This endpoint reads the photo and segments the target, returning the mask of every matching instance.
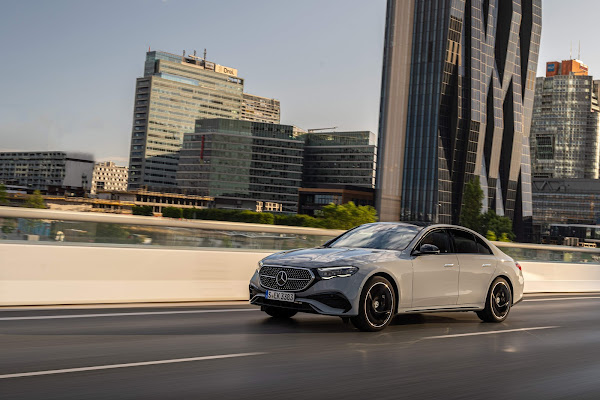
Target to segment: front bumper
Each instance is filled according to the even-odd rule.
[[[256,305],[263,307],[267,306],[291,309],[301,312],[314,313],[326,315],[347,317],[358,315],[358,304],[360,291],[364,277],[359,273],[349,277],[340,278],[336,278],[328,280],[318,280],[311,284],[305,291],[295,292],[295,302],[290,302],[269,300],[265,298],[265,293],[267,289],[261,286],[257,273],[255,273],[250,283],[249,287],[250,303]]]

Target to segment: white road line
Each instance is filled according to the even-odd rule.
[[[75,368],[52,370],[41,371],[21,373],[17,373],[0,375],[0,379],[6,379],[23,377],[58,374],[79,372],[133,367],[153,365],[177,363],[197,361],[242,357],[267,354],[260,352],[255,352],[253,353],[240,353],[220,355],[187,358],[163,360],[131,363],[103,365],[97,366]]]
[[[600,296],[590,296],[586,297],[571,297],[557,298],[537,299],[524,299],[523,302],[536,302],[551,301],[572,300],[596,299],[600,299]]]
[[[422,339],[435,339],[448,338],[468,336],[485,335],[505,333],[525,331],[539,330],[548,329],[559,328],[559,326],[546,326],[544,327],[538,327],[526,328],[514,329],[495,331],[480,332],[470,333],[457,334],[437,336],[426,337]]]
[[[259,311],[258,307],[254,309],[232,309],[210,310],[195,310],[173,311],[142,312],[120,313],[85,314],[57,315],[30,316],[14,317],[0,317],[0,321],[25,320],[63,319],[76,318],[114,317],[127,316],[156,315],[183,314],[221,313],[228,312],[236,312]]]

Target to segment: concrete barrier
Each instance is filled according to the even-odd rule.
[[[27,243],[0,243],[0,306],[69,304],[160,302],[239,300],[248,300],[248,282],[260,259],[271,253],[270,251],[173,249],[146,247],[126,247],[37,244]],[[522,262],[526,292],[575,292],[600,291],[600,264],[581,264]]]

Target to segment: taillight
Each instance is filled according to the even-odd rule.
[[[522,269],[521,265],[517,262],[515,262],[516,267],[521,271],[522,271]]]

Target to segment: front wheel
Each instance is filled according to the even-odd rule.
[[[386,279],[380,276],[375,276],[366,283],[360,296],[359,315],[351,318],[351,321],[356,328],[362,331],[369,331],[371,332],[383,330],[391,321],[394,315],[395,309],[395,301],[394,290],[390,282]]]
[[[512,305],[512,292],[508,283],[504,278],[498,277],[500,278],[495,279],[490,288],[487,297],[484,310],[476,312],[477,316],[484,322],[496,322],[496,323],[504,321],[507,317]]]
[[[297,314],[297,311],[289,309],[282,308],[276,307],[270,307],[266,306],[268,307],[264,307],[262,311],[263,311],[273,318],[282,319],[290,318]]]

